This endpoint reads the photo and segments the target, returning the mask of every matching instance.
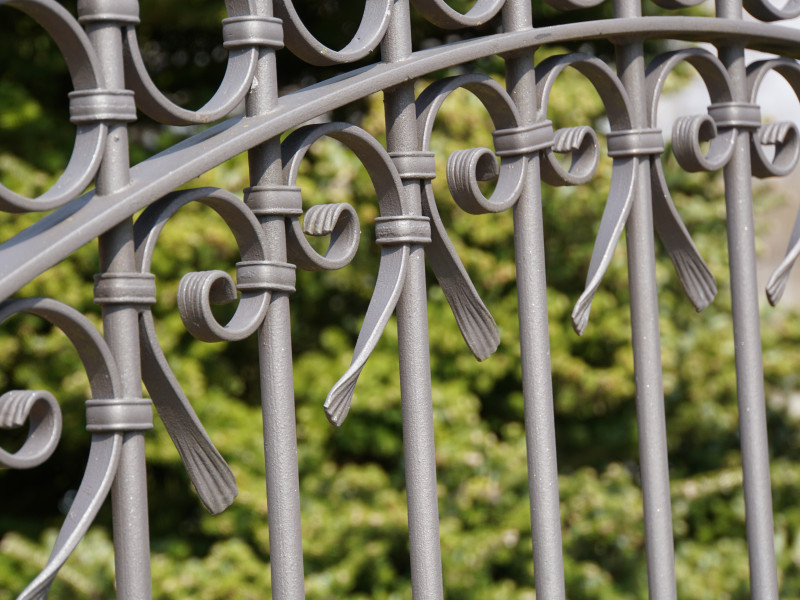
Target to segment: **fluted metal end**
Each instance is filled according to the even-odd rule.
[[[587,326],[592,302],[594,295],[594,290],[589,294],[587,290],[580,298],[576,304],[571,316],[574,331],[580,336],[583,334]]]
[[[776,271],[770,279],[766,287],[766,294],[770,305],[777,306],[784,293],[788,281],[789,271],[785,270],[786,271]]]
[[[454,295],[448,299],[463,337],[473,355],[480,361],[487,359],[496,351],[500,343],[499,332],[495,321],[485,305],[471,301],[471,296],[461,295]]]
[[[701,313],[713,300],[718,292],[715,279],[708,267],[697,254],[688,253],[683,251],[673,251],[670,255],[681,282],[687,295],[697,311]]]
[[[340,427],[349,412],[354,391],[358,376],[361,370],[360,369],[355,373],[350,375],[346,375],[336,383],[329,393],[324,404],[324,410],[327,418],[333,426]]]
[[[207,444],[205,440],[193,439],[189,437],[175,437],[173,440],[200,499],[209,512],[214,515],[219,514],[231,505],[238,494],[238,489],[235,478],[229,466],[213,445]]]

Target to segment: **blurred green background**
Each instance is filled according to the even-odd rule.
[[[311,149],[299,179],[306,205],[343,200],[355,206],[363,225],[362,247],[354,263],[339,272],[298,273],[297,292],[291,300],[307,598],[410,598],[396,330],[392,322],[360,378],[351,413],[340,431],[328,425],[321,407],[327,392],[346,368],[378,271],[372,224],[378,209],[371,183],[356,158],[333,140],[322,140]],[[622,242],[596,297],[586,335],[574,335],[568,317],[581,291],[609,183],[610,161],[603,160],[593,183],[577,188],[543,188],[548,292],[567,597],[571,599],[630,600],[647,597],[625,248]],[[466,266],[501,329],[499,353],[479,365],[467,351],[440,288],[429,277],[429,313],[444,582],[448,597],[463,599],[534,599],[511,214],[470,217],[453,205],[442,172],[434,181],[441,214]],[[154,599],[268,598],[270,575],[256,340],[215,345],[196,341],[185,331],[175,306],[179,276],[190,270],[222,269],[232,273],[238,257],[232,234],[212,212],[190,205],[167,224],[152,265],[158,282],[157,328],[165,354],[210,435],[236,475],[241,493],[232,507],[215,518],[203,511],[160,420],[147,438]],[[667,255],[657,246],[665,392],[679,598],[749,599],[722,184],[719,174],[686,174],[667,153],[663,161],[674,199],[701,252],[718,280],[719,297],[699,315],[683,294]],[[49,389],[62,401],[65,432],[55,456],[37,470],[0,472],[0,600],[13,599],[44,565],[70,496],[80,481],[87,454],[83,401],[89,396],[86,377],[65,337],[34,318],[15,318],[0,334],[0,389]],[[66,94],[71,88],[63,61],[41,28],[12,9],[1,8],[0,31],[0,175],[5,184],[32,196],[47,188],[68,159],[74,130],[68,125]],[[765,311],[762,324],[779,572],[783,598],[800,597],[800,477],[797,403],[800,320],[793,311]],[[140,39],[152,75],[178,102],[197,107],[212,94],[225,66],[218,21],[225,16],[222,2],[179,3],[143,0]],[[113,558],[108,506],[54,583],[51,598],[113,598]],[[98,307],[92,303],[92,275],[99,270],[94,242],[25,287],[19,295],[55,297],[77,308],[100,326]],[[441,161],[452,150],[491,143],[489,117],[466,91],[449,99],[439,115],[433,145]],[[568,70],[552,95],[549,114],[556,127],[584,124],[602,127],[604,108],[586,79]],[[340,48],[356,29],[363,5],[332,1],[299,8],[325,42]],[[134,163],[195,131],[162,127],[143,118],[131,127]],[[382,98],[376,95],[331,116],[354,121],[383,141]],[[240,192],[248,183],[246,156],[241,156],[192,182]],[[283,89],[307,85],[331,74],[302,66],[284,50],[279,53]],[[608,16],[609,6],[568,16],[536,5],[537,25]],[[38,219],[40,215],[0,215],[0,240]],[[416,47],[450,41],[450,36],[416,20]],[[473,67],[502,79],[502,60],[486,59]],[[760,212],[781,200],[762,185],[757,208]],[[608,57],[611,47],[600,44],[581,48]],[[574,47],[538,50],[536,61]],[[19,434],[3,433],[4,448],[20,442]],[[670,85],[680,88],[688,73],[679,70]],[[325,27],[334,18],[341,28]]]

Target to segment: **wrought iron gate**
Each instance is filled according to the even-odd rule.
[[[792,57],[800,54],[800,31],[767,23],[800,15],[797,1],[780,8],[765,0],[717,0],[714,17],[643,16],[639,0],[613,0],[613,18],[536,28],[528,0],[479,0],[463,15],[441,0],[413,0],[414,8],[441,29],[469,30],[494,19],[502,31],[423,50],[412,48],[408,0],[367,0],[358,33],[341,51],[326,47],[309,32],[289,0],[227,0],[222,32],[229,55],[226,75],[215,96],[197,112],[176,106],[151,82],[138,46],[138,0],[79,0],[76,18],[53,0],[0,0],[1,10],[21,9],[45,28],[60,47],[74,83],[68,107],[77,132],[72,158],[55,186],[37,199],[0,187],[0,208],[11,213],[52,211],[0,246],[0,321],[22,311],[38,315],[64,331],[79,353],[90,379],[92,398],[86,402],[86,427],[93,441],[84,477],[46,567],[18,597],[42,598],[112,490],[118,597],[130,600],[151,597],[144,445],[155,405],[204,504],[214,513],[223,511],[238,494],[232,472],[212,443],[172,373],[156,337],[151,305],[155,302],[155,276],[149,271],[153,251],[165,222],[186,203],[201,202],[220,214],[235,235],[241,254],[235,281],[223,271],[187,273],[178,290],[178,306],[187,330],[205,342],[259,337],[273,596],[282,600],[305,597],[289,317],[296,269],[337,269],[350,263],[359,244],[360,226],[354,209],[344,202],[304,209],[297,171],[310,145],[327,135],[355,152],[373,182],[380,210],[375,227],[381,267],[350,365],[324,401],[325,414],[336,427],[344,423],[358,377],[392,315],[397,316],[413,597],[443,598],[426,302],[425,258],[447,298],[467,345],[479,360],[498,349],[498,330],[446,234],[431,190],[437,162],[430,146],[432,123],[446,97],[460,87],[474,93],[492,116],[494,147],[455,151],[446,162],[451,194],[462,209],[473,214],[513,210],[536,594],[539,599],[565,598],[541,212],[541,182],[572,187],[592,180],[601,148],[595,131],[584,126],[555,130],[547,115],[553,82],[569,66],[592,82],[606,107],[610,129],[605,137],[614,173],[582,294],[571,316],[578,334],[587,326],[591,304],[624,228],[627,242],[638,426],[650,598],[676,598],[676,590],[653,235],[654,225],[694,306],[700,311],[713,300],[717,287],[671,200],[660,164],[665,135],[656,125],[656,112],[665,79],[681,63],[688,63],[701,75],[712,101],[706,114],[678,119],[672,135],[675,156],[686,171],[723,169],[727,216],[752,599],[778,599],[755,262],[751,177],[786,176],[797,163],[800,140],[794,122],[763,124],[755,97],[767,72],[777,71],[800,96],[800,66],[784,57],[745,64],[745,46]],[[79,312],[55,299],[9,299],[24,285],[97,237],[101,269],[94,282],[94,300],[102,307],[103,335]],[[26,443],[14,454],[0,449],[0,465],[14,469],[34,468],[50,457],[60,437],[61,413],[55,398],[46,391],[7,391],[0,399],[0,428],[31,427]],[[216,124],[136,166],[129,166],[127,124],[137,119],[137,109],[166,125]],[[303,124],[378,91],[385,92],[386,148],[358,125],[339,122]],[[245,150],[249,153],[251,183],[243,199],[220,189],[173,190]],[[343,74],[282,96],[278,93],[275,53],[284,46],[309,65],[341,66]],[[616,71],[596,57],[575,53],[548,58],[534,66],[533,51],[543,45],[607,38],[615,45]],[[771,303],[779,300],[800,247],[800,227],[795,227],[786,257],[767,285]],[[650,39],[712,42],[718,53],[694,47],[662,53],[646,65],[643,43]],[[492,55],[505,58],[507,88],[469,68],[472,62]],[[468,74],[439,79],[416,96],[414,81],[461,64]],[[238,299],[238,306],[229,324],[218,323],[210,304]],[[598,0],[547,0],[560,11],[592,7]],[[304,236],[330,234],[330,249],[319,255]],[[378,48],[381,60],[347,72],[346,68]],[[688,8],[696,0],[655,0],[664,9]],[[486,199],[476,182],[496,177],[495,191]],[[227,118],[244,101],[246,115]],[[567,168],[555,154],[573,155]],[[143,381],[151,399],[142,398]]]

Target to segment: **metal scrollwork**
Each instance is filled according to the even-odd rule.
[[[426,247],[426,256],[452,310],[462,336],[473,354],[480,360],[488,358],[498,347],[500,340],[495,321],[481,299],[449,238],[437,208],[431,181],[436,176],[434,158],[430,150],[435,117],[446,98],[457,89],[466,89],[475,95],[487,110],[496,128],[494,132],[495,152],[485,148],[456,150],[447,159],[447,182],[454,200],[465,211],[472,214],[496,213],[509,209],[517,202],[522,188],[527,163],[525,156],[539,145],[549,143],[547,127],[519,128],[519,113],[505,90],[487,75],[471,74],[441,80],[427,87],[417,99],[418,129],[420,153],[416,157],[393,156],[402,178],[420,180],[423,212],[431,220],[431,244]],[[476,182],[495,178],[498,182],[490,198],[485,198]],[[496,155],[503,157],[498,167]]]
[[[41,464],[51,456],[60,438],[62,423],[60,407],[53,395],[46,391],[15,390],[4,393],[0,398],[0,429],[13,429],[22,427],[26,422],[30,423],[27,438],[22,447],[12,454],[0,448],[0,467],[19,469],[33,468]]]
[[[181,125],[209,123],[223,118],[239,105],[251,87],[258,58],[258,49],[262,46],[277,49],[283,47],[283,31],[280,19],[258,15],[254,3],[250,0],[225,0],[228,16],[222,23],[223,35],[223,47],[229,51],[226,73],[216,93],[203,107],[196,111],[187,110],[173,103],[156,86],[149,75],[140,52],[135,26],[138,22],[138,3],[131,3],[124,27],[126,85],[135,92],[138,107],[153,119],[166,124]],[[83,19],[100,18],[107,20],[102,7],[106,0],[84,0],[78,5]]]
[[[358,30],[350,42],[341,50],[332,50],[320,42],[308,30],[297,13],[291,0],[278,0],[275,4],[275,11],[284,23],[286,35],[286,45],[296,56],[313,65],[322,66],[355,62],[365,57],[381,43],[389,24],[393,0],[366,0],[364,11]]]
[[[377,242],[381,247],[381,257],[375,289],[356,343],[350,367],[329,392],[324,405],[326,415],[331,423],[340,426],[349,411],[353,391],[359,375],[380,337],[399,299],[408,266],[410,244],[429,242],[430,232],[427,218],[408,216],[411,212],[401,191],[402,183],[395,167],[385,149],[370,135],[358,127],[341,122],[303,127],[292,133],[282,144],[284,179],[287,185],[292,185],[296,180],[299,164],[312,143],[324,136],[328,136],[341,142],[357,156],[366,169],[376,190],[381,215],[376,223]],[[323,257],[310,258],[318,268],[324,263],[319,260]],[[287,228],[290,233],[296,227],[290,223]]]
[[[0,184],[0,209],[13,213],[50,210],[59,207],[72,199],[89,185],[97,172],[102,158],[109,121],[127,121],[136,120],[132,92],[106,90],[96,54],[86,34],[71,14],[54,0],[0,0],[0,6],[9,6],[20,10],[32,18],[47,31],[62,52],[72,79],[74,90],[70,95],[70,120],[77,128],[73,151],[64,172],[53,186],[39,197],[31,199],[16,193]]]
[[[769,0],[743,0],[743,8],[754,17],[762,21],[771,22],[790,19],[800,16],[800,1],[796,0],[789,0],[779,5],[774,4]]]
[[[588,183],[595,175],[599,162],[599,144],[596,132],[588,126],[578,126],[559,129],[554,132],[553,144],[549,152],[545,152],[540,166],[542,179],[550,185],[559,186],[567,185],[572,186]],[[556,153],[565,155],[569,154],[571,158],[570,166],[565,169],[555,155]]]
[[[201,202],[216,211],[226,222],[236,238],[243,260],[237,264],[237,284],[223,271],[207,271],[187,274],[180,281],[178,293],[179,312],[188,330],[199,339],[206,341],[239,340],[251,335],[263,321],[273,290],[294,289],[294,271],[281,263],[273,263],[265,260],[264,242],[259,224],[249,209],[234,194],[213,188],[200,188],[170,194],[147,209],[137,221],[135,226],[137,263],[142,275],[148,275],[157,240],[167,221],[182,207],[191,202]],[[214,514],[221,512],[232,503],[238,492],[235,480],[230,468],[214,446],[172,372],[158,342],[152,315],[147,302],[142,304],[139,319],[143,379],[159,414],[182,459],[189,475],[204,505]],[[211,311],[211,303],[226,303],[235,300],[237,288],[242,294],[236,312],[227,325],[219,324]]]
[[[548,102],[555,80],[566,67],[573,67],[587,77],[597,90],[607,110],[611,131],[608,135],[609,154],[614,159],[611,183],[606,206],[604,210],[590,262],[585,290],[577,302],[572,314],[573,327],[578,334],[582,333],[587,325],[591,303],[610,261],[631,209],[634,196],[634,183],[636,167],[640,158],[659,148],[661,132],[631,130],[630,106],[627,94],[615,73],[601,60],[581,53],[548,58],[537,66],[537,92],[540,108],[539,121],[546,120]]]
[[[780,121],[759,126],[751,136],[751,151],[753,174],[758,177],[785,176],[794,170],[800,156],[800,137],[796,123]],[[755,103],[760,88],[768,72],[773,71],[781,75],[800,100],[800,67],[794,60],[779,58],[753,62],[748,68],[747,78],[750,95],[750,102]],[[773,306],[777,305],[783,295],[791,271],[800,253],[800,213],[798,213],[784,258],[771,276],[766,287],[767,298]],[[771,160],[765,151],[764,146],[773,146],[774,150]]]
[[[729,75],[718,58],[703,50],[690,49],[661,54],[650,64],[647,73],[649,120],[652,126],[656,125],[658,104],[666,78],[681,61],[692,65],[700,75],[710,95],[712,104],[708,114],[678,118],[673,127],[673,148],[675,156],[681,166],[688,171],[709,171],[723,168],[731,158],[736,138],[736,130],[719,117],[719,108],[732,105],[732,86]],[[671,259],[684,289],[698,312],[702,310],[716,297],[717,289],[713,275],[700,255],[673,202],[665,179],[662,165],[658,157],[652,157],[650,170],[654,219],[655,228]],[[700,142],[709,142],[707,152],[702,151]]]
[[[481,26],[485,24],[501,11],[506,0],[477,0],[467,13],[461,13],[452,8],[443,0],[413,0],[414,5],[430,22],[444,29],[456,29]]]
[[[103,338],[86,318],[75,310],[53,299],[31,298],[0,303],[0,322],[23,311],[45,319],[63,331],[77,351],[88,374],[92,397],[86,404],[87,428],[93,435],[85,473],[45,567],[19,596],[17,600],[31,600],[44,597],[57,573],[92,523],[110,490],[117,468],[124,432],[152,429],[152,409],[149,401],[141,398],[123,398],[115,361]],[[16,455],[0,457],[2,464],[16,468],[28,468],[46,459],[47,448],[58,442],[55,430],[60,428],[60,412],[52,396],[45,392],[15,392],[5,393],[0,400],[3,425],[24,423],[23,415],[31,417],[31,431],[27,442]],[[35,439],[44,434],[45,440]]]

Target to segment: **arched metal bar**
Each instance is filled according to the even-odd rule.
[[[0,245],[0,298],[6,298],[33,278],[84,244],[182,184],[230,158],[316,116],[370,94],[431,72],[494,54],[551,43],[625,35],[634,29],[640,38],[657,37],[707,41],[725,39],[740,40],[753,48],[800,54],[800,31],[761,23],[741,22],[729,23],[724,19],[677,17],[643,17],[540,28],[504,34],[419,52],[402,62],[373,65],[281,97],[275,110],[265,115],[225,121],[131,168],[132,183],[123,190],[100,197],[90,191]],[[50,253],[38,252],[43,243],[50,247]]]

